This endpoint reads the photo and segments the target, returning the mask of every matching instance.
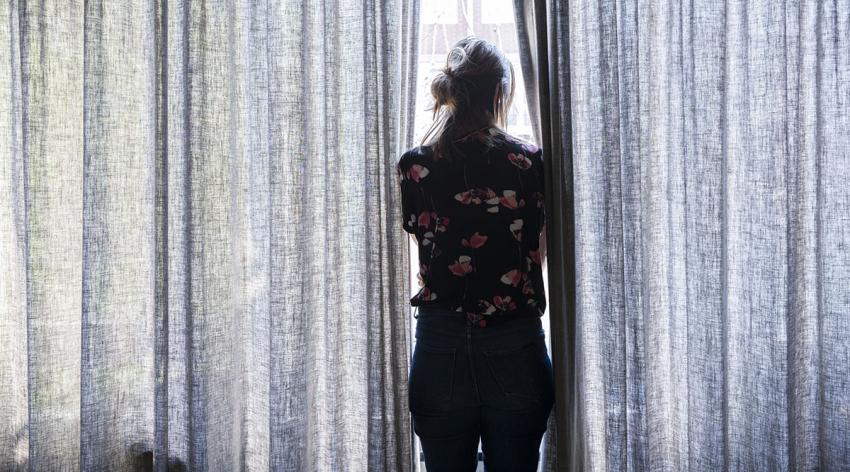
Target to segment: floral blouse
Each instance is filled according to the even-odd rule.
[[[409,300],[412,306],[431,305],[445,307],[465,314],[469,320],[485,326],[487,317],[519,317],[542,316],[546,306],[539,246],[539,238],[545,219],[542,150],[536,146],[519,140],[494,127],[471,133],[456,143],[463,155],[447,159],[434,160],[431,146],[418,146],[404,153],[396,166],[402,201],[402,226],[405,231],[416,236],[420,265],[418,275],[420,290]]]

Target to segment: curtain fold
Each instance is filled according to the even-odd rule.
[[[571,110],[570,62],[568,10],[567,2],[540,0],[513,0],[517,25],[518,41],[530,115],[537,140],[543,148],[546,179],[546,223],[548,290],[549,332],[556,393],[555,403],[543,441],[543,448],[539,470],[584,470],[582,457],[578,452],[583,437],[576,408],[579,389],[576,377],[575,354],[580,340],[576,338],[576,312],[575,231],[573,189],[573,164]]]
[[[571,166],[572,173],[564,188],[573,192],[575,224],[575,338],[565,329],[553,344],[571,348],[554,356],[561,396],[556,404],[559,470],[842,470],[850,468],[850,387],[850,290],[850,219],[848,107],[850,98],[850,2],[745,1],[673,3],[573,1],[548,3],[548,12],[533,1],[538,19],[546,18],[548,41],[550,82],[541,84],[541,120],[562,121],[548,140],[553,164]],[[550,293],[573,289],[550,268]],[[553,327],[562,320],[570,327],[569,311],[552,312]]]
[[[205,2],[200,0],[140,2],[12,2],[0,5],[0,46],[3,50],[0,124],[0,386],[0,470],[118,470],[155,465],[156,470],[411,470],[413,460],[406,383],[410,347],[405,239],[396,225],[395,159],[411,142],[417,25],[415,0],[352,2]]]

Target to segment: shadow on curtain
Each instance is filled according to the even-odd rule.
[[[11,2],[0,3],[0,47],[9,53],[0,63],[0,135],[0,470],[125,470],[136,467],[253,470],[410,470],[413,461],[406,384],[410,342],[407,303],[407,253],[398,215],[393,169],[396,157],[410,145],[416,36],[415,0],[309,3],[276,1],[220,4],[198,0],[139,2]]]
[[[549,148],[553,205],[562,226],[550,228],[549,241],[561,241],[563,246],[551,248],[550,284],[553,354],[560,397],[556,403],[557,461],[547,457],[547,470],[850,470],[850,202],[850,1],[820,2],[758,1],[633,3],[629,2],[514,0],[525,12],[527,36],[524,64],[537,72],[543,148]],[[575,241],[568,238],[574,220]]]

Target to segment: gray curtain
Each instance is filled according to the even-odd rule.
[[[565,2],[542,0],[513,0],[521,59],[529,109],[537,142],[541,143],[544,153],[547,222],[546,226],[547,240],[548,305],[550,325],[548,329],[556,395],[553,411],[541,445],[542,453],[538,470],[547,472],[557,470],[583,470],[576,447],[581,443],[574,436],[577,430],[577,392],[575,360],[576,342],[576,268],[572,146],[571,106],[568,39],[570,26],[566,21],[567,6]]]
[[[850,1],[609,2],[576,0],[534,6],[539,19],[546,19],[549,56],[542,68],[541,116],[550,124],[550,167],[568,163],[572,170],[554,174],[551,181],[567,176],[573,198],[575,279],[565,281],[564,292],[575,290],[575,312],[563,312],[564,349],[553,360],[559,373],[558,468],[562,470],[766,470],[850,470],[850,197]]]
[[[571,375],[572,369],[569,359],[573,337],[570,333],[569,325],[574,323],[573,298],[570,294],[574,272],[574,265],[569,259],[572,254],[573,241],[572,226],[568,211],[572,208],[569,189],[570,178],[564,173],[569,167],[570,154],[561,149],[554,132],[559,132],[559,126],[552,123],[553,113],[557,113],[560,105],[550,111],[549,103],[560,104],[550,98],[550,80],[548,74],[551,51],[549,47],[547,8],[546,1],[513,0],[513,8],[517,29],[520,63],[524,80],[526,98],[535,141],[543,147],[546,179],[547,244],[548,252],[545,264],[548,275],[548,308],[550,324],[547,328],[551,355],[555,377],[556,400],[541,445],[541,458],[537,470],[544,472],[558,470],[558,448],[565,448],[567,439],[565,411],[572,395],[565,383]],[[562,443],[558,442],[558,428]],[[562,452],[560,457],[568,457]]]
[[[414,47],[416,39],[415,0],[315,2],[163,0],[139,1],[0,2],[0,227],[0,470],[112,470],[181,464],[190,470],[409,471],[413,463],[406,385],[410,342],[406,242],[397,220],[394,162],[411,141]]]

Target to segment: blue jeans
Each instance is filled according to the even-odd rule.
[[[479,437],[482,445],[485,472],[509,471],[513,472],[536,471],[539,459],[539,448],[554,401],[554,388],[552,366],[545,344],[545,334],[540,317],[511,320],[501,323],[489,322],[484,328],[467,320],[465,314],[434,307],[420,307],[416,326],[416,339],[409,376],[409,401],[414,431],[420,439],[428,472],[476,471]]]

